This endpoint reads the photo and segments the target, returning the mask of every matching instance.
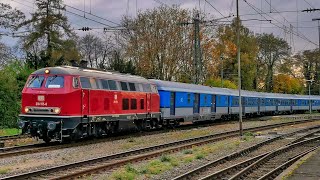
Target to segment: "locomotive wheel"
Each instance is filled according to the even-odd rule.
[[[48,144],[49,142],[50,144],[51,138],[47,137],[46,137],[45,138],[44,136],[43,141],[46,141],[44,142]]]

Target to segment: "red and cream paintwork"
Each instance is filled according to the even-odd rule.
[[[66,66],[62,67],[53,67],[40,69],[31,74],[22,92],[22,108],[20,116],[21,121],[20,125],[24,130],[33,136],[37,136],[47,141],[54,139],[75,139],[93,135],[97,136],[112,133],[121,130],[136,128],[151,128],[159,124],[160,119],[159,102],[159,95],[155,84],[141,77],[111,72],[106,72],[95,70]],[[111,80],[116,82],[117,90],[111,90],[102,86],[102,80],[106,81]],[[60,80],[60,86],[55,85],[47,86],[48,82],[56,78],[58,76]],[[43,79],[37,87],[30,86],[30,82],[35,79]],[[84,87],[84,83],[88,80],[91,87]],[[127,85],[128,90],[122,90],[122,83]]]

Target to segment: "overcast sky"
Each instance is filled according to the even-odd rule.
[[[248,4],[243,0],[239,0],[239,10],[242,20],[257,19],[264,19],[272,20],[271,23],[259,21],[243,21],[243,24],[249,28],[255,33],[274,33],[275,35],[286,39],[289,44],[293,47],[294,52],[317,48],[319,43],[318,30],[318,23],[311,20],[314,18],[320,18],[320,11],[309,13],[300,11],[309,8],[320,8],[320,0],[247,0]],[[101,28],[109,26],[116,26],[124,15],[136,16],[137,11],[141,11],[163,5],[170,6],[174,4],[182,8],[192,9],[196,8],[207,13],[216,18],[224,17],[236,14],[236,0],[206,0],[176,0],[64,0],[64,3],[73,7],[89,12],[103,18],[98,18],[88,14],[85,15],[86,17],[99,22],[99,23],[83,18],[84,13],[68,7],[66,9],[81,16],[65,13],[69,18],[70,24],[74,29],[78,29],[82,27],[88,27]],[[0,0],[0,2],[7,3],[22,11],[30,18],[29,14],[35,10],[34,0]],[[11,46],[17,43],[15,39],[8,37],[3,37],[1,41]],[[92,32],[103,36],[103,29],[97,29]],[[89,32],[76,31],[80,36]],[[294,34],[290,33],[290,25],[292,30]],[[265,12],[261,15],[256,12]],[[6,31],[1,29],[1,32]]]

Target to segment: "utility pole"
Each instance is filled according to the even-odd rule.
[[[240,135],[242,138],[243,134],[242,119],[242,107],[241,84],[241,72],[240,55],[240,26],[239,9],[239,0],[236,0],[237,18],[236,20],[237,24],[237,43],[237,53],[238,71],[238,82],[239,100],[239,129]]]
[[[223,88],[223,63],[224,57],[222,53],[220,57],[221,63],[221,88]]]
[[[204,23],[205,22],[201,21],[200,22],[199,13],[196,13],[194,19],[193,17],[193,22],[182,22],[178,24],[181,25],[188,25],[192,24],[194,27],[194,52],[193,69],[192,80],[194,84],[198,84],[201,83],[202,75],[202,57],[201,52],[200,33],[200,23]]]
[[[319,56],[320,54],[320,22],[319,24],[320,18],[315,18],[311,20],[313,21],[317,21],[318,23],[318,32],[319,36],[318,34],[319,38],[318,36],[319,40],[319,48],[318,46],[319,50],[318,48],[319,52]],[[316,80],[318,80],[319,88],[319,96],[320,94],[320,85],[318,77],[319,78],[318,76]]]
[[[200,38],[200,24],[199,13],[196,13],[196,14],[193,20],[194,28],[194,84],[199,84],[201,80],[202,66],[201,59],[201,55]]]

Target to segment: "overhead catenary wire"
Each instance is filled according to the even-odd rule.
[[[267,20],[267,18],[259,12],[264,12],[250,3],[246,1],[248,0],[242,0],[245,2],[255,11],[259,14],[265,19]],[[319,45],[315,43],[304,36],[302,36],[298,33],[294,31],[291,32],[291,33],[296,36],[307,41],[312,44],[317,46]],[[278,25],[273,23],[272,21],[271,24],[274,24],[272,25],[276,26],[281,29],[284,30],[284,28]],[[266,15],[275,20],[281,24],[283,24],[271,16],[267,14]]]

